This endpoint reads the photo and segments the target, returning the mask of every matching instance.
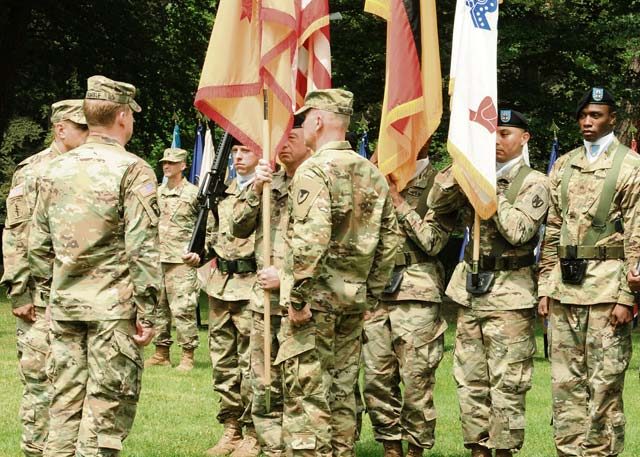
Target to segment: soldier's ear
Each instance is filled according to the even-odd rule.
[[[530,132],[526,131],[525,131],[522,136],[522,144],[523,146],[530,140],[531,136]]]

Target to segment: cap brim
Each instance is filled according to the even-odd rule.
[[[143,110],[142,109],[138,103],[133,99],[132,98],[129,102],[129,105],[132,110],[137,113],[139,113]]]
[[[177,163],[184,162],[185,160],[166,159],[164,159],[164,158],[157,161],[160,163],[164,162]]]
[[[303,114],[305,113],[313,107],[309,106],[306,106],[306,105],[302,107],[294,113],[294,116],[298,116]]]

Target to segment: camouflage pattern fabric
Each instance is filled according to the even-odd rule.
[[[90,322],[64,321],[52,321],[51,362],[48,375],[53,379],[53,395],[50,412],[51,426],[44,456],[50,457],[98,456],[113,457],[118,456],[133,424],[140,392],[143,366],[142,349],[134,343],[135,320],[110,320]]]
[[[433,392],[435,385],[435,372],[443,356],[445,323],[440,317],[440,304],[414,301],[388,302],[384,301],[375,310],[365,314],[363,355],[365,380],[364,387],[364,397],[374,430],[374,438],[379,441],[405,440],[419,447],[428,449],[433,448],[436,412],[433,400]],[[404,384],[404,396],[400,389],[400,383]]]
[[[248,309],[246,301],[235,301],[231,302],[223,301],[213,297],[209,297],[209,347],[213,373],[213,386],[220,398],[220,405],[217,417],[218,422],[222,423],[230,419],[235,419],[247,424],[251,423],[250,413],[252,392],[251,391],[250,360],[250,336],[252,325],[252,312]]]
[[[282,365],[284,397],[284,408],[282,432],[287,454],[291,456],[317,456],[334,457],[355,456],[354,446],[356,433],[356,404],[353,387],[357,384],[361,346],[362,314],[338,314],[313,311],[311,321],[300,327],[292,326],[287,317],[283,318],[278,338],[280,346],[276,363]]]
[[[271,316],[271,361],[270,409],[267,413],[265,398],[266,387],[264,383],[264,375],[265,371],[264,360],[265,347],[264,342],[264,318],[263,313],[252,311],[250,352],[252,401],[251,408],[251,416],[259,441],[262,453],[268,457],[284,455],[284,445],[282,437],[282,424],[283,402],[281,366],[274,364],[279,347],[277,336],[280,330],[281,316]]]
[[[199,339],[196,318],[196,311],[199,288],[196,269],[181,263],[162,263],[163,280],[161,293],[155,320],[156,337],[153,343],[157,346],[170,346],[174,343],[171,338],[171,326],[173,321],[176,327],[176,337],[178,345],[186,350],[193,350],[199,346]]]
[[[594,163],[589,164],[585,156],[584,146],[564,155],[557,160],[549,176],[551,198],[543,251],[540,264],[539,295],[553,298],[564,304],[587,305],[603,303],[617,303],[633,305],[634,301],[626,280],[626,275],[630,268],[635,268],[635,264],[640,256],[640,231],[632,229],[640,225],[640,213],[634,209],[638,206],[640,195],[640,158],[614,138],[608,149]],[[584,282],[578,286],[562,282],[558,258],[556,250],[560,243],[560,234],[562,223],[561,184],[565,169],[574,157],[579,156],[568,186],[567,205],[567,219],[568,238],[565,244],[580,244],[595,214],[607,171],[611,168],[615,152],[621,148],[628,150],[618,177],[613,201],[606,219],[611,221],[621,218],[625,229],[623,233],[616,232],[596,243],[603,246],[624,245],[626,261],[614,259],[599,261],[589,261]]]
[[[28,242],[30,267],[37,284],[50,293],[52,321],[51,379],[53,388],[49,438],[44,456],[76,455],[76,442],[78,455],[117,455],[132,424],[138,397],[142,363],[140,350],[132,340],[136,319],[149,327],[153,322],[161,275],[157,241],[158,208],[155,176],[149,165],[110,138],[90,134],[87,143],[51,161],[38,183],[39,192]]]
[[[539,228],[544,221],[549,203],[547,176],[534,170],[528,174],[515,199],[515,203],[511,204],[503,194],[517,175],[524,163],[522,159],[502,178],[498,180],[497,213],[490,219],[481,221],[480,234],[480,255],[492,255],[497,246],[505,241],[508,249],[496,254],[501,257],[532,255],[537,244]],[[446,294],[453,300],[459,304],[481,310],[506,310],[532,308],[537,302],[537,294],[534,267],[530,266],[514,270],[496,271],[494,284],[491,292],[483,295],[471,295],[466,290],[466,279],[469,266],[466,262],[459,262],[447,287]],[[429,207],[439,214],[462,210],[464,224],[471,228],[473,224],[473,212],[466,198],[453,178],[450,168],[441,173],[437,178],[428,200]],[[470,240],[467,249],[471,249],[474,243]]]
[[[210,218],[207,230],[207,252],[205,256],[210,258],[215,256],[227,260],[245,259],[254,257],[255,240],[253,235],[246,238],[238,238],[233,235],[233,213],[236,200],[241,191],[235,179],[226,191],[227,195],[218,205],[218,218]],[[251,290],[255,281],[255,273],[241,273],[227,274],[223,273],[214,265],[210,272],[205,288],[206,293],[211,297],[226,301],[248,301],[251,296]]]
[[[585,305],[564,305],[552,299],[550,310],[550,323],[553,334],[550,351],[552,384],[554,437],[558,456],[616,456],[624,451],[625,419],[622,397],[625,375],[632,354],[631,323],[613,328],[609,321],[614,304]]]
[[[198,188],[183,177],[180,184],[171,189],[165,183],[158,188],[158,203],[160,210],[158,229],[160,244],[160,257],[162,263],[183,263],[182,256],[188,247],[195,224],[199,209],[197,205]]]
[[[23,393],[20,408],[20,417],[22,425],[21,448],[26,457],[42,456],[48,433],[51,386],[46,374],[46,364],[50,349],[49,336],[49,325],[45,317],[45,308],[36,307],[36,321],[32,323],[16,318],[16,339],[20,378],[23,385]]]
[[[475,444],[480,444],[491,449],[503,449],[518,450],[523,446],[525,428],[525,393],[530,390],[534,356],[536,349],[534,331],[534,310],[490,311],[480,310],[461,306],[458,313],[453,372],[457,387],[464,443],[468,447]]]

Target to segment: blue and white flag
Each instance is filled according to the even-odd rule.
[[[203,131],[203,127],[200,123],[197,128],[192,161],[189,174],[189,182],[195,185],[198,185],[200,178],[200,172],[202,160],[204,145]]]

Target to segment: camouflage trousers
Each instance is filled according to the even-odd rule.
[[[435,372],[443,356],[445,323],[440,318],[440,304],[414,301],[382,302],[376,309],[365,314],[363,354],[364,370],[364,398],[373,427],[375,439],[379,441],[392,441],[405,440],[419,447],[429,449],[433,447],[436,413],[433,401],[433,391],[435,384]],[[404,384],[404,399],[400,389],[400,383]]]
[[[248,300],[231,302],[209,297],[209,331],[208,340],[213,372],[213,383],[214,391],[218,393],[220,400],[220,405],[217,419],[221,424],[230,419],[238,420],[246,425],[251,424],[251,400],[250,355],[250,339],[252,320],[252,312],[248,308]]]
[[[274,364],[279,347],[277,336],[280,329],[281,316],[271,315],[271,362],[270,410],[267,411],[265,397],[266,387],[264,383],[265,366],[264,361],[265,348],[264,339],[264,317],[262,313],[253,312],[251,335],[251,383],[253,395],[251,409],[251,416],[263,454],[269,457],[283,455],[284,451],[284,445],[282,439],[282,416],[283,412],[282,379],[280,366]]]
[[[335,314],[314,310],[310,322],[298,327],[292,326],[287,317],[283,317],[279,336],[280,346],[276,362],[282,365],[284,400],[283,423],[283,438],[288,456],[353,457],[356,431],[356,404],[354,392],[359,370],[363,316],[359,314]]]
[[[46,361],[50,350],[49,337],[49,325],[45,317],[45,308],[36,307],[36,321],[32,323],[20,319],[16,320],[16,331],[17,353],[19,364],[19,373],[23,386],[23,394],[20,406],[20,415],[22,426],[21,448],[25,456],[30,457],[41,456],[47,439],[49,424],[49,412],[51,388],[50,383],[46,375]]]
[[[133,424],[141,388],[143,361],[141,348],[136,345],[132,337],[135,333],[135,320],[120,320],[87,322],[54,320],[51,324],[51,361],[49,365],[49,375],[54,386],[50,410],[50,431],[44,454],[45,457],[111,457],[118,456]]]
[[[184,349],[189,350],[195,349],[199,344],[198,330],[196,320],[196,311],[199,288],[196,269],[183,264],[162,263],[163,281],[160,299],[158,304],[155,322],[156,337],[153,343],[157,346],[171,346],[173,342],[171,338],[172,317],[175,322],[178,345]]]
[[[534,333],[534,313],[532,309],[504,311],[482,311],[460,306],[458,313],[453,372],[457,387],[464,443],[467,448],[476,443],[492,449],[503,449],[518,450],[523,446],[525,427],[525,394],[530,389],[533,367],[533,359],[536,349]]]
[[[554,436],[558,456],[615,456],[623,452],[624,446],[625,418],[622,398],[625,374],[632,353],[631,323],[613,328],[609,321],[614,304],[586,305],[564,305],[552,300],[550,308],[550,330],[552,334],[550,356],[551,364]]]

